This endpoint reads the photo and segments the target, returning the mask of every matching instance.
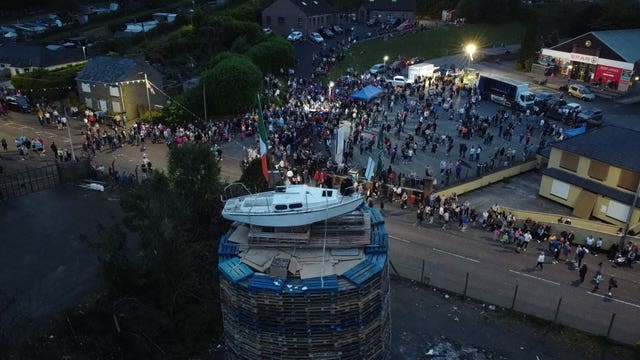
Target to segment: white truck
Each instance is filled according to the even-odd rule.
[[[423,80],[428,77],[432,77],[434,72],[438,67],[433,64],[429,63],[418,63],[408,67],[408,74],[407,76],[408,82],[412,83],[415,82],[416,77],[420,76]]]
[[[478,90],[483,99],[489,99],[501,105],[523,111],[534,106],[535,95],[529,91],[528,84],[514,80],[494,75],[480,75],[477,85]]]

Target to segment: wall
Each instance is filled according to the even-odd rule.
[[[315,31],[307,28],[306,20],[306,15],[301,11],[291,2],[287,0],[278,0],[268,7],[262,12],[262,25],[265,27],[269,27],[275,32],[286,37],[291,31],[291,29],[302,31],[304,36],[307,36],[309,31]],[[284,23],[280,24],[278,21],[279,16],[284,18]],[[298,20],[299,16],[303,19],[301,27],[298,23]],[[266,21],[269,16],[271,20],[270,23]]]

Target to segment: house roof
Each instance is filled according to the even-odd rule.
[[[625,204],[633,204],[634,194],[624,192],[601,183],[585,178],[576,175],[557,168],[548,168],[543,171],[543,174],[558,180],[575,185],[579,187],[594,193],[599,194],[607,198],[615,200]],[[636,201],[636,207],[640,209],[640,201]]]
[[[640,46],[637,45],[640,43],[640,29],[625,29],[622,30],[592,31],[592,34],[608,45],[611,49],[617,53],[628,62],[633,63],[640,59]]]
[[[292,3],[308,16],[315,15],[319,15],[336,13],[337,9],[331,5],[325,0],[290,0]]]
[[[585,133],[554,144],[552,146],[561,150],[566,151],[631,171],[640,173],[640,162],[637,157],[640,152],[640,132],[635,130],[609,125]]]
[[[368,10],[389,11],[410,11],[412,12],[416,10],[416,0],[365,0],[361,6]]]
[[[0,63],[8,64],[14,67],[18,67],[22,68],[33,67],[43,68],[52,66],[61,65],[82,61],[84,59],[82,51],[76,48],[72,49],[60,48],[56,50],[52,50],[45,47],[11,42],[0,42]]]
[[[114,83],[122,81],[140,79],[140,72],[148,71],[147,66],[142,59],[129,58],[123,57],[98,56],[90,59],[81,71],[76,75],[76,80],[104,83]]]

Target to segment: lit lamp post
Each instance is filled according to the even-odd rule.
[[[465,51],[468,57],[468,67],[470,67],[470,65],[473,60],[473,54],[476,52],[477,48],[475,44],[470,43],[465,46]]]
[[[570,78],[571,78],[571,75],[573,67],[572,65],[568,65],[567,68],[567,77]]]
[[[336,84],[332,81],[330,81],[328,85],[329,89],[329,100],[331,100],[332,96],[332,89],[335,85]]]
[[[86,47],[84,46],[82,46],[82,49],[84,60],[88,59],[86,57]]]
[[[389,59],[389,58],[386,54],[383,59],[384,63],[385,68],[386,66],[386,64]]]

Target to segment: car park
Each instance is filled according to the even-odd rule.
[[[375,64],[369,69],[369,73],[374,74],[374,75],[385,71],[386,65],[382,63],[378,63],[380,64]]]
[[[28,113],[32,111],[32,107],[26,97],[20,96],[6,96],[4,99],[4,103],[7,109],[18,112]]]
[[[573,84],[569,85],[568,90],[567,90],[569,95],[577,98],[582,100],[591,101],[595,100],[595,94],[591,92],[589,88],[587,86],[578,84]]]
[[[566,105],[558,107],[554,107],[547,111],[547,116],[551,118],[556,120],[565,122],[569,118],[573,117],[573,114],[577,114],[581,112],[582,108],[580,104],[574,103],[567,103]]]
[[[293,31],[288,35],[287,40],[293,42],[302,40],[303,37],[302,32],[298,31]]]
[[[322,43],[324,42],[324,38],[318,33],[316,32],[312,32],[311,34],[310,32],[310,37],[309,37],[312,42],[318,43]]]
[[[407,61],[407,65],[413,65],[424,62],[426,60],[422,57],[412,57]]]
[[[391,84],[394,87],[403,87],[409,83],[409,81],[403,76],[395,76],[391,79],[387,79],[386,82]]]
[[[332,28],[333,32],[338,35],[342,34],[344,33],[344,29],[338,25],[334,25]]]
[[[603,113],[601,109],[593,108],[586,108],[579,113],[576,118],[579,123],[586,123],[588,128],[592,128],[601,126],[603,122]]]

